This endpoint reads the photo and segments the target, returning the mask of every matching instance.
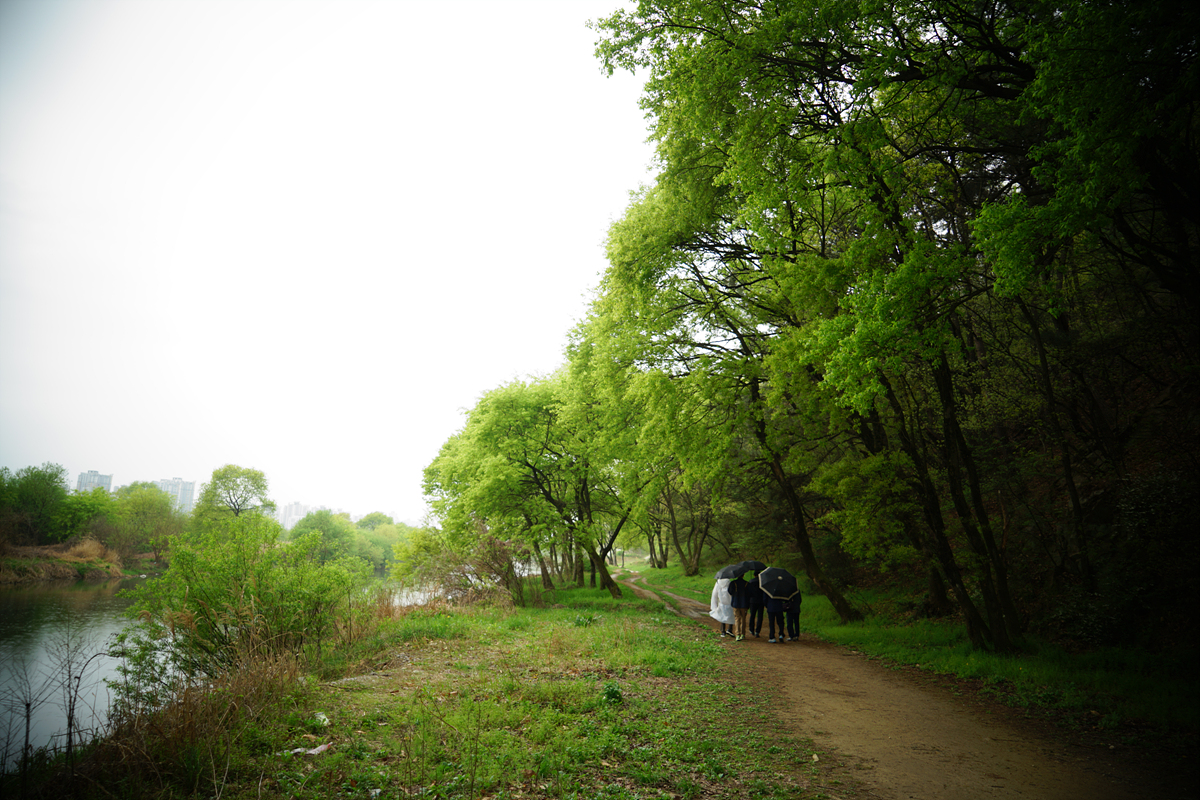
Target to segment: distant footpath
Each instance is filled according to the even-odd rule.
[[[121,558],[116,552],[93,540],[86,540],[78,543],[43,546],[8,546],[0,555],[0,586],[7,586],[71,581],[102,582],[144,572],[141,558],[136,559],[139,569],[135,574],[127,572]]]

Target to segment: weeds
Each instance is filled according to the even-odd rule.
[[[428,606],[399,608],[385,602],[335,658],[342,675],[319,680],[330,667],[304,669],[301,659],[266,658],[263,650],[240,654],[236,670],[183,690],[168,706],[131,710],[104,740],[89,747],[80,759],[79,785],[87,795],[124,797],[319,798],[448,798],[540,796],[561,798],[718,797],[737,793],[726,741],[736,735],[748,755],[738,759],[738,779],[755,780],[758,796],[794,796],[818,779],[799,771],[779,774],[768,762],[762,733],[746,722],[730,723],[716,702],[729,682],[722,650],[684,621],[658,616],[659,604],[612,600],[605,591],[558,589],[554,608]],[[56,797],[66,793],[67,775],[48,763],[27,797]]]

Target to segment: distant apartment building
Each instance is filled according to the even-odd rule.
[[[94,470],[88,470],[90,471],[79,473],[76,491],[82,493],[89,492],[97,488],[103,488],[107,493],[112,491],[112,474],[101,474]]]
[[[307,505],[297,502],[292,502],[277,510],[277,519],[284,528],[290,530],[293,526],[307,515],[313,509]]]
[[[184,481],[178,477],[170,479],[163,479],[156,482],[158,488],[173,498],[178,509],[184,513],[190,513],[194,506],[194,497],[195,481]]]

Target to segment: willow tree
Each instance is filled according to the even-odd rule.
[[[643,330],[629,324],[629,314],[638,315],[633,306],[622,304],[611,290],[597,300],[588,319],[575,330],[568,352],[573,401],[567,407],[587,411],[593,422],[586,429],[592,452],[610,465],[619,492],[630,512],[629,524],[645,533],[654,565],[665,566],[668,549],[673,549],[687,575],[697,574],[717,508],[721,505],[729,468],[727,457],[728,432],[695,397],[686,382],[674,380],[662,369],[649,366],[650,351],[638,342]]]
[[[476,522],[484,522],[491,531],[535,543],[563,538],[568,546],[582,547],[602,587],[618,598],[622,590],[608,572],[605,558],[630,511],[614,489],[610,465],[593,460],[585,442],[564,418],[561,399],[562,378],[527,382],[517,381],[488,392],[469,413],[465,428],[447,444],[425,471],[425,492],[444,525],[461,537],[471,537]]]
[[[686,139],[670,150],[677,160],[654,188],[642,194],[610,232],[607,252],[610,263],[595,310],[596,324],[605,326],[603,339],[612,352],[625,348],[619,357],[644,374],[638,380],[647,423],[646,440],[673,454],[682,470],[685,485],[702,485],[717,490],[724,482],[721,472],[756,470],[769,474],[787,503],[791,538],[810,577],[846,620],[859,616],[834,583],[825,578],[808,533],[803,486],[806,476],[788,467],[793,443],[789,421],[765,403],[763,361],[781,327],[791,324],[793,311],[787,298],[780,295],[745,229],[732,219],[733,197],[714,183],[721,157]]]

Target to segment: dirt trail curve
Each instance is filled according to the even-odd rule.
[[[781,715],[792,729],[845,766],[845,776],[860,786],[860,796],[890,800],[966,800],[973,797],[1007,800],[1194,800],[1196,789],[1179,778],[1126,763],[1132,754],[1075,746],[1025,720],[1008,708],[990,707],[973,697],[961,695],[922,672],[891,669],[847,650],[804,635],[799,642],[769,644],[765,627],[761,637],[739,642],[723,638],[741,667],[750,691],[779,692]],[[703,621],[718,635],[718,624],[708,616],[708,605],[662,591],[666,599],[636,584],[640,576],[621,575],[620,582],[641,596],[662,601],[674,612]]]

